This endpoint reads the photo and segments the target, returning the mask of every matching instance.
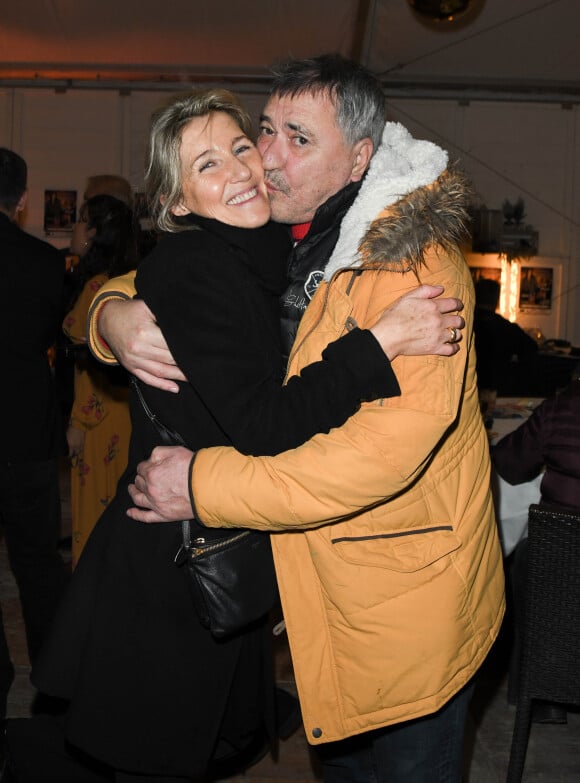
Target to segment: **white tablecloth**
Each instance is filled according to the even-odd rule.
[[[527,537],[528,515],[529,506],[538,502],[540,498],[540,491],[541,475],[529,482],[512,486],[502,479],[496,472],[492,470],[492,489],[502,548],[504,557],[510,555],[521,540]]]

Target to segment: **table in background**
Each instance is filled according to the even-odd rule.
[[[503,479],[492,468],[492,490],[504,558],[511,554],[519,542],[527,536],[528,511],[530,505],[539,501],[542,474],[528,482],[516,485],[511,485]],[[529,417],[534,409],[542,402],[544,398],[530,397],[520,397],[516,398],[498,398],[493,413],[493,423],[489,432],[490,444],[494,445],[503,437],[513,431]]]

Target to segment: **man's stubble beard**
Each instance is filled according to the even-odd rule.
[[[268,185],[269,182],[275,191],[268,190],[268,195],[270,200],[271,212],[271,217],[275,222],[292,225],[300,221],[288,212],[296,211],[290,198],[292,191],[282,174],[276,171],[271,172],[265,172],[265,180]]]
[[[286,196],[290,196],[291,190],[287,182],[281,173],[277,171],[270,171],[272,172],[265,171],[264,177],[266,184],[270,183],[276,190],[281,192]]]

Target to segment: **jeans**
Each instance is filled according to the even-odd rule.
[[[9,563],[18,587],[24,620],[29,658],[34,661],[49,627],[67,578],[67,571],[58,548],[61,522],[58,465],[56,458],[44,461],[21,463],[0,463],[0,521],[7,548]],[[13,678],[14,671],[6,641],[2,616],[0,610],[0,719],[5,716],[6,700]]]
[[[474,688],[472,681],[436,713],[326,745],[317,747],[323,766],[325,783],[461,783],[463,741],[468,707]]]

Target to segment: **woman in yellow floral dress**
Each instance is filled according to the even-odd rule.
[[[79,220],[73,228],[71,251],[80,256],[77,294],[63,323],[63,331],[75,346],[74,397],[67,434],[71,471],[72,561],[73,568],[95,523],[114,496],[118,480],[126,467],[130,430],[127,374],[120,368],[108,368],[92,358],[87,346],[86,320],[91,301],[104,282],[135,267],[137,259],[132,212],[124,203],[110,196],[94,196],[83,205]]]

